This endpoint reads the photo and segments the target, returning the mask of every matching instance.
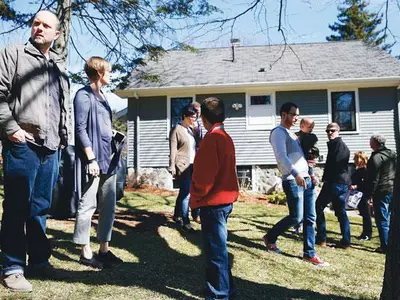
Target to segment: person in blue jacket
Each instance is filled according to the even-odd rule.
[[[78,207],[73,238],[73,242],[82,246],[81,256],[79,260],[81,264],[97,268],[110,267],[123,261],[109,250],[109,243],[111,239],[113,223],[115,217],[116,195],[116,175],[120,159],[120,154],[113,139],[112,120],[112,111],[101,88],[110,83],[111,64],[101,57],[90,57],[85,65],[84,69],[91,84],[84,87],[77,92],[74,101],[75,123],[76,167],[75,192],[78,199]],[[90,244],[91,219],[98,205],[99,214],[97,236],[100,246],[98,254],[94,256]]]

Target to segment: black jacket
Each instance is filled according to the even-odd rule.
[[[367,170],[364,166],[363,168],[359,168],[355,170],[351,177],[352,185],[357,185],[357,189],[355,190],[361,191],[364,195],[366,188],[366,184]]]
[[[348,165],[350,154],[350,152],[346,144],[342,141],[341,137],[338,137],[333,140],[327,141],[328,151],[327,158],[322,179],[322,181],[326,182],[344,184],[350,185],[351,183],[350,174],[348,169]]]
[[[306,133],[302,131],[299,131],[295,133],[298,136],[302,149],[307,160],[312,160],[319,157],[319,150],[317,146],[318,139],[316,135],[312,133]]]
[[[392,193],[393,191],[394,180],[396,171],[396,153],[393,151],[385,147],[381,147],[378,151],[372,152],[367,165],[367,196],[371,197],[376,194],[385,193]]]

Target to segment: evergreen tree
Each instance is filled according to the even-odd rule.
[[[367,1],[359,0],[344,0],[343,5],[338,7],[339,12],[338,16],[338,21],[328,27],[332,30],[337,33],[337,35],[333,34],[325,38],[329,41],[356,40],[361,40],[372,45],[379,46],[388,51],[392,45],[386,44],[384,43],[387,35],[384,29],[377,29],[382,22],[383,14],[372,13],[367,10],[369,4]]]

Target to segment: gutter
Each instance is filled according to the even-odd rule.
[[[386,77],[366,78],[327,79],[317,80],[280,81],[264,82],[252,82],[236,83],[220,84],[198,85],[175,86],[161,87],[147,87],[122,90],[116,90],[114,93],[121,97],[135,97],[151,95],[164,95],[172,93],[183,92],[194,89],[199,92],[204,91],[213,91],[226,92],[234,90],[240,90],[242,91],[247,89],[266,88],[277,90],[289,90],[300,89],[305,90],[309,89],[334,87],[335,86],[352,86],[356,85],[360,87],[387,86],[396,86],[400,89],[400,76],[390,76]]]

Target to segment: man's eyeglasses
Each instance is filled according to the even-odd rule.
[[[292,115],[294,117],[299,117],[299,114],[289,112],[288,115]]]
[[[338,131],[335,129],[328,129],[327,128],[326,133],[332,133]]]

